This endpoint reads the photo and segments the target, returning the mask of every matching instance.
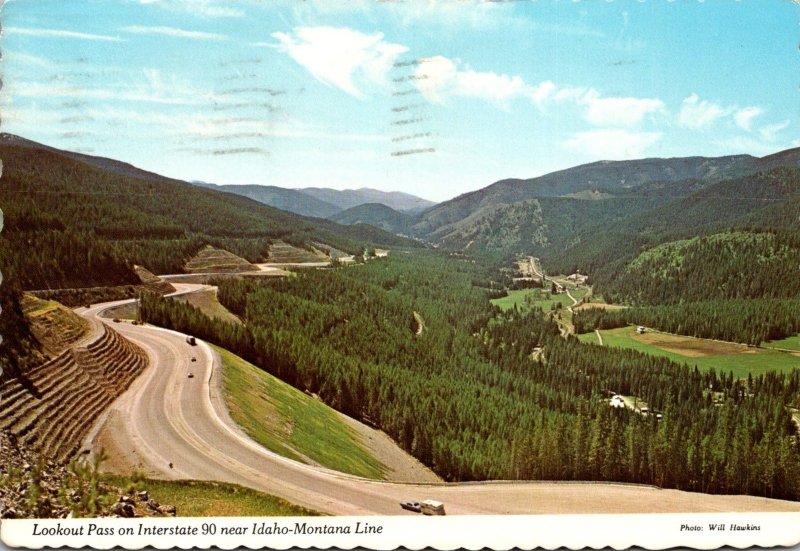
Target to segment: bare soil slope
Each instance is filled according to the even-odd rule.
[[[89,329],[89,323],[70,309],[55,301],[39,299],[28,293],[24,293],[20,302],[23,313],[34,336],[47,356],[51,357],[59,354],[81,339]]]
[[[149,291],[163,295],[175,292],[175,288],[168,282],[162,279],[142,266],[134,265],[133,270],[142,282],[142,287]]]
[[[184,268],[187,273],[237,273],[255,271],[260,270],[256,266],[250,263],[246,260],[236,255],[225,250],[215,248],[209,245],[204,248],[188,261]]]
[[[312,251],[299,248],[277,239],[270,248],[269,263],[281,264],[315,263],[330,261],[329,257],[320,251],[315,249]]]
[[[0,430],[6,431],[19,441],[20,445],[38,452],[48,459],[58,462],[65,462],[75,457],[93,422],[116,397],[120,395],[148,364],[145,353],[107,325],[91,324],[60,304],[30,297],[25,300],[29,318],[45,350],[50,354],[49,359],[16,377],[0,384],[0,394],[3,398],[0,408]]]

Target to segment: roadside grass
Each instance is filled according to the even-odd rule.
[[[185,294],[174,297],[174,300],[186,302],[197,308],[209,317],[218,319],[225,322],[241,324],[241,320],[220,303],[214,290],[207,290]]]
[[[178,517],[245,516],[319,516],[320,513],[290,503],[280,498],[235,484],[189,480],[171,481],[145,479],[136,483],[137,487],[146,489],[151,498],[161,504],[175,505]],[[103,478],[112,484],[123,488],[132,483],[130,478],[117,475],[104,475]]]
[[[505,311],[513,309],[515,304],[520,311],[528,311],[534,308],[546,311],[549,311],[553,304],[559,303],[565,308],[573,303],[566,294],[551,295],[549,291],[533,288],[533,289],[509,290],[507,296],[491,300],[490,302]]]
[[[762,344],[763,347],[768,348],[779,348],[800,351],[800,335],[796,335],[794,336],[779,340],[769,341]]]
[[[677,362],[697,367],[702,370],[714,369],[719,372],[732,372],[736,378],[745,378],[748,374],[757,375],[770,371],[786,372],[800,368],[800,358],[792,354],[763,348],[756,348],[735,344],[651,331],[641,335],[636,334],[634,325],[621,328],[600,331],[605,346],[633,349],[650,355],[665,357]],[[592,332],[577,336],[581,341],[598,345],[597,335]]]
[[[387,468],[367,451],[361,442],[359,435],[342,420],[339,414],[321,402],[272,376],[224,349],[214,347],[222,359],[225,398],[232,418],[254,440],[274,452],[289,458],[309,464],[316,464],[338,471],[373,479],[384,479]]]

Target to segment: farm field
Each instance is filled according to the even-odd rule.
[[[650,331],[642,335],[636,334],[633,325],[621,328],[600,331],[605,346],[634,349],[650,355],[665,357],[677,362],[696,366],[700,369],[714,369],[718,371],[731,372],[737,377],[743,378],[751,374],[755,376],[768,371],[788,371],[800,368],[800,358],[788,353],[762,348],[755,348],[736,344]],[[577,336],[583,342],[598,344],[597,335],[593,332]]]
[[[508,296],[490,300],[493,305],[499,306],[504,311],[511,310],[516,306],[521,311],[528,311],[535,308],[548,312],[553,304],[559,303],[565,308],[573,303],[566,294],[551,295],[550,291],[546,291],[539,289],[523,289],[508,291]]]

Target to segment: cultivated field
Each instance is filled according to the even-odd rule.
[[[701,369],[714,369],[718,371],[732,372],[737,377],[745,377],[749,374],[756,375],[769,371],[785,371],[800,368],[800,358],[792,354],[769,349],[752,347],[736,344],[651,331],[638,335],[633,325],[621,328],[600,331],[605,346],[634,349],[651,355],[667,357],[677,362],[696,366]],[[597,336],[595,332],[579,335],[579,339],[585,342],[598,344]]]
[[[491,303],[499,307],[504,311],[512,309],[516,306],[522,312],[528,311],[534,308],[546,311],[550,310],[553,304],[561,304],[564,309],[573,303],[565,293],[553,295],[548,291],[533,288],[535,289],[530,289],[512,290],[508,291],[508,296],[491,300]]]

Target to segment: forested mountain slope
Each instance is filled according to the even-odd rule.
[[[647,250],[640,254],[612,279],[598,281],[598,290],[608,298],[632,304],[674,304],[701,300],[745,298],[788,298],[800,296],[800,279],[797,275],[800,264],[800,233],[755,232],[733,231],[666,243]]]
[[[577,269],[596,274],[607,271],[611,277],[611,269],[631,260],[642,250],[668,241],[713,233],[730,228],[794,229],[800,214],[800,167],[779,167],[743,177],[721,181],[683,197],[662,197],[661,205],[642,211],[634,211],[612,225],[600,221],[575,236],[574,245],[562,251],[551,249],[542,256],[551,271],[571,272]]]
[[[139,284],[133,265],[140,265],[155,273],[180,273],[187,260],[208,243],[254,262],[266,259],[271,241],[280,239],[305,248],[313,241],[356,254],[368,247],[405,245],[415,247],[417,243],[366,225],[342,226],[330,221],[300,217],[239,196],[210,190],[142,171],[122,162],[68,153],[7,134],[0,141],[3,171],[0,195],[5,227],[0,235],[0,267],[4,276],[0,294],[3,312],[0,322],[4,342],[0,345],[0,354],[6,362],[27,357],[34,344],[26,328],[17,302],[20,290],[77,288]]]
[[[411,225],[414,219],[413,216],[397,210],[380,203],[367,203],[353,207],[330,216],[330,219],[338,223],[347,225],[361,223],[368,224],[395,233],[409,234],[411,230]]]
[[[433,202],[408,193],[397,191],[387,192],[375,189],[367,188],[340,190],[328,188],[307,187],[298,189],[298,191],[334,205],[343,210],[369,203],[379,203],[387,206],[395,210],[418,212],[434,205]]]
[[[619,205],[612,202],[613,198],[635,200],[626,206],[627,216],[642,213],[672,200],[709,190],[709,196],[716,193],[715,184],[727,180],[734,180],[777,167],[800,165],[800,147],[759,159],[748,155],[713,158],[695,157],[668,159],[650,159],[591,163],[526,180],[516,179],[503,180],[484,188],[436,205],[422,214],[413,227],[414,234],[452,248],[459,248],[470,242],[493,241],[486,231],[490,228],[496,233],[514,234],[521,215],[531,214],[536,217],[536,207],[531,211],[529,207],[536,204],[545,205],[548,198],[567,197],[574,201],[593,202],[597,205],[566,207],[578,211],[577,216],[596,217],[595,222],[608,228],[608,223],[617,219],[615,212]],[[552,237],[561,230],[545,217],[537,224],[551,228],[548,241],[561,245],[566,240]],[[501,222],[504,217],[511,219],[508,223]],[[541,234],[547,228],[540,228],[537,233]],[[736,214],[741,214],[748,209],[743,208]],[[519,232],[527,237],[531,232]],[[563,208],[568,203],[559,203]]]
[[[231,251],[251,261],[261,260],[271,239],[283,239],[302,246],[313,240],[356,253],[367,245],[390,246],[413,243],[379,230],[354,226],[340,226],[332,222],[305,218],[264,205],[246,198],[197,187],[184,182],[154,178],[145,180],[107,171],[46,148],[0,144],[0,151],[4,164],[3,185],[0,190],[5,219],[1,250],[4,275],[25,289],[72,287],[137,282],[129,266],[137,263],[155,272],[179,271],[187,259],[206,242]],[[20,250],[20,243],[26,243],[24,254]]]
[[[273,207],[300,215],[321,218],[327,218],[340,212],[341,208],[333,204],[318,199],[299,190],[288,189],[275,186],[255,185],[231,185],[195,184],[211,189],[243,196]]]

